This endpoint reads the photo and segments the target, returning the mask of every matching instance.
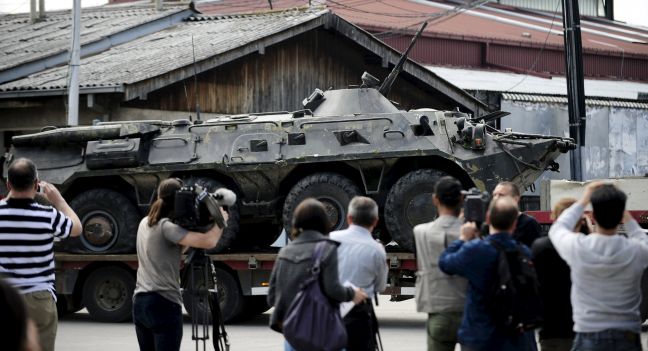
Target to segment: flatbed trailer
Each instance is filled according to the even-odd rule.
[[[93,319],[104,322],[121,322],[129,319],[131,314],[132,300],[138,263],[136,254],[115,255],[55,253],[56,273],[56,288],[58,299],[59,314],[72,313],[86,307]],[[242,252],[209,255],[215,266],[222,313],[226,321],[240,321],[269,310],[266,299],[270,274],[278,252]],[[389,268],[388,287],[383,294],[392,296],[392,300],[403,300],[413,297],[416,266],[415,254],[407,252],[391,252],[387,251],[387,261]],[[192,304],[186,302],[192,297],[184,295],[185,308],[189,314],[194,313]],[[198,303],[199,313],[204,313],[204,305]]]

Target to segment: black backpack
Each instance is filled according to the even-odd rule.
[[[487,241],[499,251],[495,269],[495,279],[488,302],[489,312],[495,324],[503,331],[510,334],[520,334],[526,331],[535,329],[543,323],[543,309],[538,287],[539,285],[533,262],[523,253],[521,244],[517,244],[515,249],[506,249],[500,244],[491,239]]]

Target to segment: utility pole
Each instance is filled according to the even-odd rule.
[[[581,154],[581,148],[584,144],[585,140],[586,118],[583,70],[581,33],[580,26],[579,9],[577,0],[562,0],[563,10],[563,22],[567,88],[570,137],[574,139],[576,143],[576,149],[571,151],[570,156],[570,161],[572,180],[579,181],[583,181]]]
[[[37,10],[37,1],[35,0],[30,0],[30,22],[31,24],[35,23],[38,17]]]
[[[73,32],[70,50],[71,54],[69,66],[70,70],[70,79],[68,89],[68,109],[67,124],[70,126],[77,126],[79,123],[78,112],[79,114],[79,77],[80,55],[80,28],[81,6],[81,0],[74,0],[73,11]]]
[[[43,20],[45,17],[45,0],[39,0],[39,16],[38,16],[40,20]]]

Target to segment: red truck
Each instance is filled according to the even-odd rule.
[[[104,322],[120,322],[130,318],[137,265],[137,255],[74,254],[56,253],[55,257],[56,267],[56,290],[59,298],[58,305],[60,314],[75,312],[85,307],[93,319]],[[277,252],[242,252],[210,255],[215,265],[221,309],[226,321],[244,320],[269,309],[266,299],[270,274],[277,255]],[[416,266],[414,253],[404,252],[388,252],[389,276],[389,286],[383,294],[390,295],[397,300],[413,297]],[[191,304],[187,303],[189,297],[185,296],[185,308],[191,314]]]
[[[115,322],[127,320],[130,316],[137,263],[136,255],[74,254],[56,253],[56,289],[59,296],[59,309],[61,313],[74,312],[86,307],[95,320],[107,322]],[[269,307],[265,301],[268,289],[269,276],[277,254],[276,252],[250,252],[215,254],[211,256],[215,264],[223,316],[228,321],[241,320],[266,311]],[[392,300],[401,300],[414,296],[416,261],[414,253],[393,251],[391,246],[387,246],[387,256],[389,267],[388,288],[383,294],[392,296]],[[546,229],[551,224],[550,210],[553,203],[565,196],[578,197],[582,183],[559,181],[544,181],[541,187],[541,211],[529,211]],[[648,228],[648,210],[644,209],[648,201],[648,178],[626,178],[612,180],[631,196],[627,207],[644,228]],[[648,319],[648,298],[644,298],[641,308],[642,318]],[[648,274],[644,274],[642,285],[645,297],[648,290]],[[185,308],[191,313],[191,304],[186,303]]]

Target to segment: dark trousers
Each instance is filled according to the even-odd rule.
[[[375,351],[375,329],[372,317],[372,308],[371,301],[369,300],[357,305],[344,317],[344,321],[347,333],[348,339],[346,351]]]
[[[180,349],[182,337],[182,309],[179,304],[172,302],[158,294],[153,292],[135,294],[133,309],[133,320],[135,325],[138,342],[141,351],[176,351]]]

